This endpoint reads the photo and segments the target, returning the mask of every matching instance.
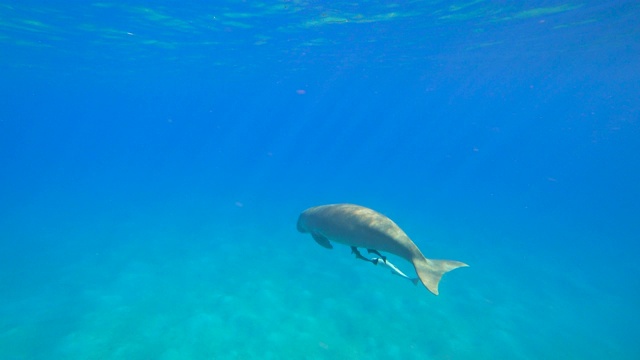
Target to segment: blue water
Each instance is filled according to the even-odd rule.
[[[98,2],[5,1],[0,4],[0,359],[640,359],[640,267],[637,260],[640,224],[640,5],[633,1],[430,1],[211,1],[160,1]],[[356,260],[345,245],[326,250],[296,230],[297,215],[307,207],[338,202],[357,203],[381,211],[401,226],[427,257],[458,260],[471,265],[444,275],[438,297],[382,268]],[[396,265],[413,276],[412,265],[392,256]]]

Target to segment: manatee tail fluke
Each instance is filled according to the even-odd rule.
[[[438,285],[443,274],[460,267],[467,267],[468,265],[459,261],[447,260],[435,260],[424,258],[422,255],[421,258],[417,258],[413,260],[413,264],[420,280],[427,289],[435,295],[438,295]]]

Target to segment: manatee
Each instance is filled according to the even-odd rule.
[[[460,267],[469,266],[461,261],[427,259],[415,244],[397,224],[383,214],[362,206],[351,204],[331,204],[309,208],[300,214],[297,224],[298,232],[309,233],[320,246],[330,249],[334,248],[330,242],[336,242],[350,246],[356,257],[376,264],[387,259],[378,252],[387,252],[398,256],[410,262],[414,267],[420,281],[433,295],[438,295],[438,285],[443,274]],[[361,255],[356,248],[363,248],[380,256],[374,260],[368,259]]]

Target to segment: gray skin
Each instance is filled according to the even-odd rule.
[[[404,231],[389,218],[371,209],[357,205],[349,204],[333,204],[309,208],[300,214],[297,224],[298,231],[311,234],[315,241],[320,245],[329,249],[333,248],[331,241],[357,248],[359,247],[394,254],[412,263],[420,280],[425,287],[434,294],[438,296],[438,285],[442,275],[447,272],[459,267],[469,266],[459,261],[427,259]]]

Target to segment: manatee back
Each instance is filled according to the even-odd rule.
[[[317,232],[332,240],[353,246],[373,249],[393,253],[408,259],[412,257],[413,253],[417,248],[401,228],[386,216],[374,210],[362,206],[351,204],[334,204],[320,206],[308,209],[300,216],[304,218],[305,225],[308,231]]]

